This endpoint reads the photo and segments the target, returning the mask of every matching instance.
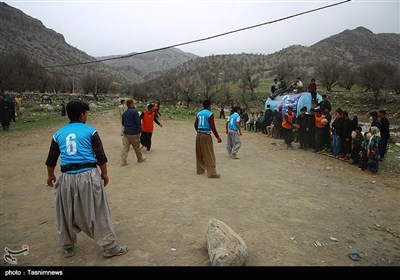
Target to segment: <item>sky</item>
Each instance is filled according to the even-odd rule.
[[[2,1],[39,20],[47,27],[63,35],[67,43],[95,57],[111,55],[123,55],[134,52],[142,52],[200,39],[255,25],[274,21],[311,10],[343,1],[319,1],[315,0],[303,1],[274,1],[270,0],[248,1],[205,0],[197,1],[186,0],[142,1],[127,0],[123,1],[85,1],[81,0],[61,1],[28,1]],[[347,29],[353,29],[362,26],[376,33],[400,33],[400,0],[383,0],[371,1],[353,0],[336,6],[284,20],[216,38],[177,47],[182,50],[201,56],[244,53],[263,54],[270,54],[292,45],[310,46],[328,37],[339,33]]]

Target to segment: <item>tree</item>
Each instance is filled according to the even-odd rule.
[[[259,78],[256,76],[254,74],[247,66],[241,74],[242,86],[244,86],[248,88],[251,92],[251,100],[254,100],[255,96],[255,94],[254,90],[259,84]]]
[[[214,73],[213,73],[209,70],[206,71],[199,74],[199,82],[200,96],[204,98],[205,99],[209,99],[211,100],[218,92],[217,90],[213,91],[212,90],[213,86],[217,86],[217,80]]]
[[[171,101],[172,103],[176,103],[178,100],[179,95],[181,91],[181,89],[180,85],[176,76],[171,74],[167,74],[162,77],[158,79],[156,79],[156,86],[160,87],[162,89],[163,95],[162,94],[163,99]]]
[[[232,101],[232,95],[229,87],[225,84],[223,84],[221,89],[221,93],[223,98],[223,102],[226,104],[232,103],[233,99]]]
[[[287,61],[283,61],[278,65],[276,69],[276,73],[279,78],[283,78],[290,77],[293,70],[293,66],[288,62]]]
[[[63,74],[59,73],[54,73],[52,76],[53,83],[53,88],[55,93],[63,92],[65,91],[67,87],[67,83],[66,78]]]
[[[360,79],[360,83],[365,86],[367,91],[372,89],[374,96],[374,98],[377,99],[379,98],[379,94],[381,89],[389,88],[392,80],[399,78],[395,76],[397,69],[394,65],[383,62],[376,62],[374,63],[366,64],[360,68],[360,74],[359,72]]]
[[[322,86],[326,88],[328,90],[326,91],[331,91],[336,82],[338,81],[341,68],[340,64],[336,61],[327,59],[329,60],[324,60],[317,64],[316,69],[316,75],[317,79],[321,82]]]
[[[343,87],[347,90],[351,90],[352,86],[356,83],[357,74],[356,71],[353,70],[349,64],[344,64],[346,65],[343,65],[339,75],[339,85]]]
[[[134,99],[143,101],[144,100],[149,100],[150,98],[149,90],[148,85],[144,84],[145,83],[142,83],[138,84],[134,84],[130,87],[130,91],[129,92]]]
[[[186,76],[180,81],[181,93],[181,98],[185,101],[187,109],[191,105],[189,104],[196,100],[195,84],[195,80],[194,77],[190,77]]]
[[[84,94],[89,94],[90,92],[94,93],[95,92],[96,82],[96,78],[95,74],[91,73],[88,73],[82,78],[80,84]]]
[[[400,69],[398,66],[393,73],[393,75],[390,79],[388,83],[388,89],[390,90],[394,90],[396,94],[400,94]]]
[[[42,84],[42,80],[49,77],[47,74],[46,70],[42,68],[39,64],[35,62],[30,60],[26,54],[22,52],[17,52],[10,55],[0,55],[0,86],[1,90],[19,91],[20,92],[28,90],[34,91],[40,89]]]

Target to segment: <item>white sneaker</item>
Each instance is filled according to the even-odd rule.
[[[146,154],[150,154],[150,150],[146,150]]]

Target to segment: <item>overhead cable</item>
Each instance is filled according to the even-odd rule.
[[[102,62],[106,61],[122,59],[129,58],[131,57],[169,49],[199,42],[209,40],[220,37],[239,32],[278,22],[286,20],[303,15],[311,13],[336,6],[352,1],[350,0],[346,0],[341,2],[336,3],[313,9],[303,12],[292,15],[278,19],[238,29],[207,37],[190,41],[185,42],[172,45],[165,47],[159,48],[131,54],[113,57],[106,58],[98,60],[93,61],[81,62],[66,64],[55,65],[49,66],[44,66],[40,68],[50,68],[65,67],[82,65],[93,64]]]

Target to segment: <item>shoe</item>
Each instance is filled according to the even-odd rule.
[[[150,150],[146,150],[146,154],[150,154]]]
[[[236,154],[232,154],[230,157],[233,159],[239,159],[239,158]]]
[[[143,157],[142,158],[142,159],[137,162],[140,163],[144,162],[147,158]]]
[[[129,164],[127,163],[122,163],[121,166],[125,166]]]
[[[64,257],[67,258],[71,257],[75,255],[74,247],[65,247],[64,250]]]
[[[220,174],[215,174],[209,177],[207,178],[215,178],[216,179],[221,177]]]
[[[127,246],[123,246],[116,244],[113,248],[106,250],[104,250],[103,255],[103,257],[108,258],[125,254],[128,250]]]

